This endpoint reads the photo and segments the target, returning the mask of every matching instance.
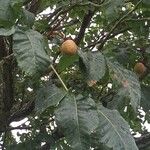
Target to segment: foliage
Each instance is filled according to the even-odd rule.
[[[149,99],[150,91],[150,25],[150,3],[146,0],[92,0],[15,0],[0,0],[0,46],[1,50],[0,57],[0,138],[0,149],[29,150],[37,149],[68,150],[126,150],[149,149],[150,134],[144,125],[145,122],[150,122],[150,103]],[[70,56],[60,53],[60,47],[66,38],[72,38],[79,48],[77,54]],[[138,62],[143,63],[146,68],[146,72],[140,77],[133,71],[134,65]],[[27,122],[15,127],[11,123],[15,121],[19,121],[27,117]],[[12,133],[12,130],[19,130],[17,134],[18,142]],[[142,135],[139,139],[134,137],[138,132]],[[25,133],[21,133],[20,130],[24,130],[28,131]],[[141,114],[142,110],[145,115]]]

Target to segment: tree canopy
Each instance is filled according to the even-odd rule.
[[[150,130],[144,125],[150,123],[150,18],[150,1],[146,0],[0,0],[0,149],[5,150],[139,150],[150,150]],[[28,121],[14,127],[12,123],[25,119]],[[18,130],[17,136],[19,142],[11,131]],[[19,132],[26,129],[25,133]]]

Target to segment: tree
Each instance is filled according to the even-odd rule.
[[[146,0],[60,0],[0,0],[0,138],[0,145],[1,149],[14,150],[53,150],[57,149],[64,150],[125,150],[145,150],[150,149],[150,134],[147,129],[143,124],[150,121],[150,103],[149,99],[150,93],[150,33],[150,2]],[[77,54],[75,50],[73,55],[68,55],[64,52],[60,51],[62,43],[70,38],[75,47],[78,45]],[[29,132],[22,134],[18,132],[19,144],[16,140],[11,131],[16,129],[21,130],[25,129]],[[16,127],[11,126],[12,122],[21,120],[28,117],[28,124],[24,123]],[[138,138],[134,138],[137,133],[142,135]],[[71,50],[72,43],[68,49]],[[47,10],[45,14],[44,10]]]

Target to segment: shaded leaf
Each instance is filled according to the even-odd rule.
[[[150,5],[150,1],[146,0],[143,0],[142,2],[147,5]]]
[[[47,83],[46,85],[42,85],[44,86],[40,88],[37,92],[35,103],[35,110],[37,113],[41,113],[47,109],[47,108],[52,106],[55,107],[58,105],[61,100],[65,97],[66,93],[66,92],[60,89],[53,84]]]
[[[108,103],[107,108],[119,110],[117,111],[121,112],[119,111],[124,111],[124,108],[127,106],[125,105],[127,101],[127,104],[129,100],[128,95],[128,91],[122,87],[119,89],[118,89],[117,93],[113,96],[113,100],[110,100]]]
[[[35,19],[35,15],[34,14],[30,12],[25,9],[23,9],[22,12],[22,18],[20,20],[21,23],[26,25],[30,27],[32,27],[32,26],[34,23]]]
[[[150,110],[150,86],[148,86],[142,85],[141,88],[142,93],[141,104],[142,108],[143,106],[144,111],[146,111],[146,112]]]
[[[118,13],[120,10],[121,6],[123,6],[124,2],[124,0],[105,0],[107,1],[103,4],[105,5],[101,5],[104,6],[102,8],[104,12],[105,17],[109,19],[113,19],[117,18],[119,14]]]
[[[105,59],[103,55],[101,54],[103,53],[97,52],[86,52],[78,51],[78,53],[81,59],[80,66],[88,81],[89,80],[94,80],[98,81],[99,80],[105,75],[106,69]]]
[[[0,0],[0,26],[7,27],[9,27],[13,25],[14,23],[15,25],[15,22],[18,16],[20,15],[19,12],[21,12],[22,0]]]
[[[23,71],[30,75],[34,75],[43,71],[49,66],[50,62],[49,57],[46,53],[47,44],[45,41],[43,36],[39,33],[35,31],[30,29],[28,30],[24,30],[18,29],[14,35],[13,37],[14,43],[13,47],[14,53],[17,59],[18,63],[18,64]]]

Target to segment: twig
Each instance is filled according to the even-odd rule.
[[[48,16],[47,20],[49,21],[57,14],[61,11],[62,7],[57,8],[50,16]]]
[[[108,34],[107,34],[105,38],[101,43],[98,48],[98,50],[102,50],[101,49],[109,38],[113,32],[123,20],[137,8],[142,1],[143,0],[141,0],[135,5],[136,6],[121,18],[120,19],[117,23],[116,21],[116,23],[112,28]]]
[[[6,61],[10,59],[12,57],[13,57],[14,54],[13,53],[9,55],[5,57],[4,56],[0,62],[0,66],[4,64],[5,62]]]
[[[78,19],[74,19],[76,20],[73,20],[62,26],[57,27],[56,30],[61,30],[63,28],[69,27],[76,24],[80,22]]]
[[[18,130],[25,130],[23,129],[29,130],[33,128],[28,126],[26,127],[16,126],[18,127],[8,127],[10,128],[6,129],[7,131]]]
[[[99,4],[96,4],[92,2],[82,3],[75,3],[69,6],[70,7],[66,6],[69,7],[65,10],[61,10],[64,6],[64,9],[66,5],[65,5],[60,8],[59,7],[56,11],[55,10],[53,14],[52,12],[52,15],[48,17],[48,20],[52,19],[55,15],[55,18],[51,21],[49,25],[52,26],[50,25],[54,24],[60,15],[66,13],[72,9],[73,8],[79,6],[89,6],[87,5],[92,6],[94,6],[96,8],[101,6],[104,2],[104,0]],[[86,23],[90,22],[88,21],[88,17],[84,19],[86,22],[84,23]],[[92,14],[91,18],[93,16]],[[92,12],[91,10],[90,12]],[[90,18],[90,15],[89,16]],[[86,20],[87,18],[87,21]]]
[[[69,8],[64,10],[60,10],[55,16],[55,17],[49,24],[49,26],[53,26],[51,25],[54,24],[57,20],[59,16],[66,13],[71,10],[74,6],[70,6]]]
[[[61,16],[63,17],[59,20],[58,21],[56,25],[54,25],[54,28],[53,26],[52,30],[56,30],[56,28],[58,28],[63,20],[66,18],[66,14],[63,15],[65,16]]]
[[[62,84],[65,90],[68,91],[68,89],[63,81],[60,76],[57,72],[53,66],[54,65],[50,65],[50,66],[55,73]]]
[[[95,41],[91,43],[87,46],[83,49],[85,49],[93,47],[92,49],[98,44],[102,42],[102,41],[105,37],[107,35],[103,35],[100,40],[96,41],[95,39]],[[123,29],[114,33],[111,35],[110,35],[108,39],[110,39],[114,37],[119,34],[123,33],[129,30],[130,29],[132,28],[129,27],[124,29]]]
[[[104,0],[99,4],[97,4],[90,1],[85,3],[82,2],[78,4],[78,3],[75,5],[80,6],[89,6],[87,5],[92,6],[96,8],[97,8],[101,7],[105,0]]]
[[[150,17],[146,17],[148,18],[136,18],[138,19],[135,18],[127,19],[124,21],[150,21]]]

